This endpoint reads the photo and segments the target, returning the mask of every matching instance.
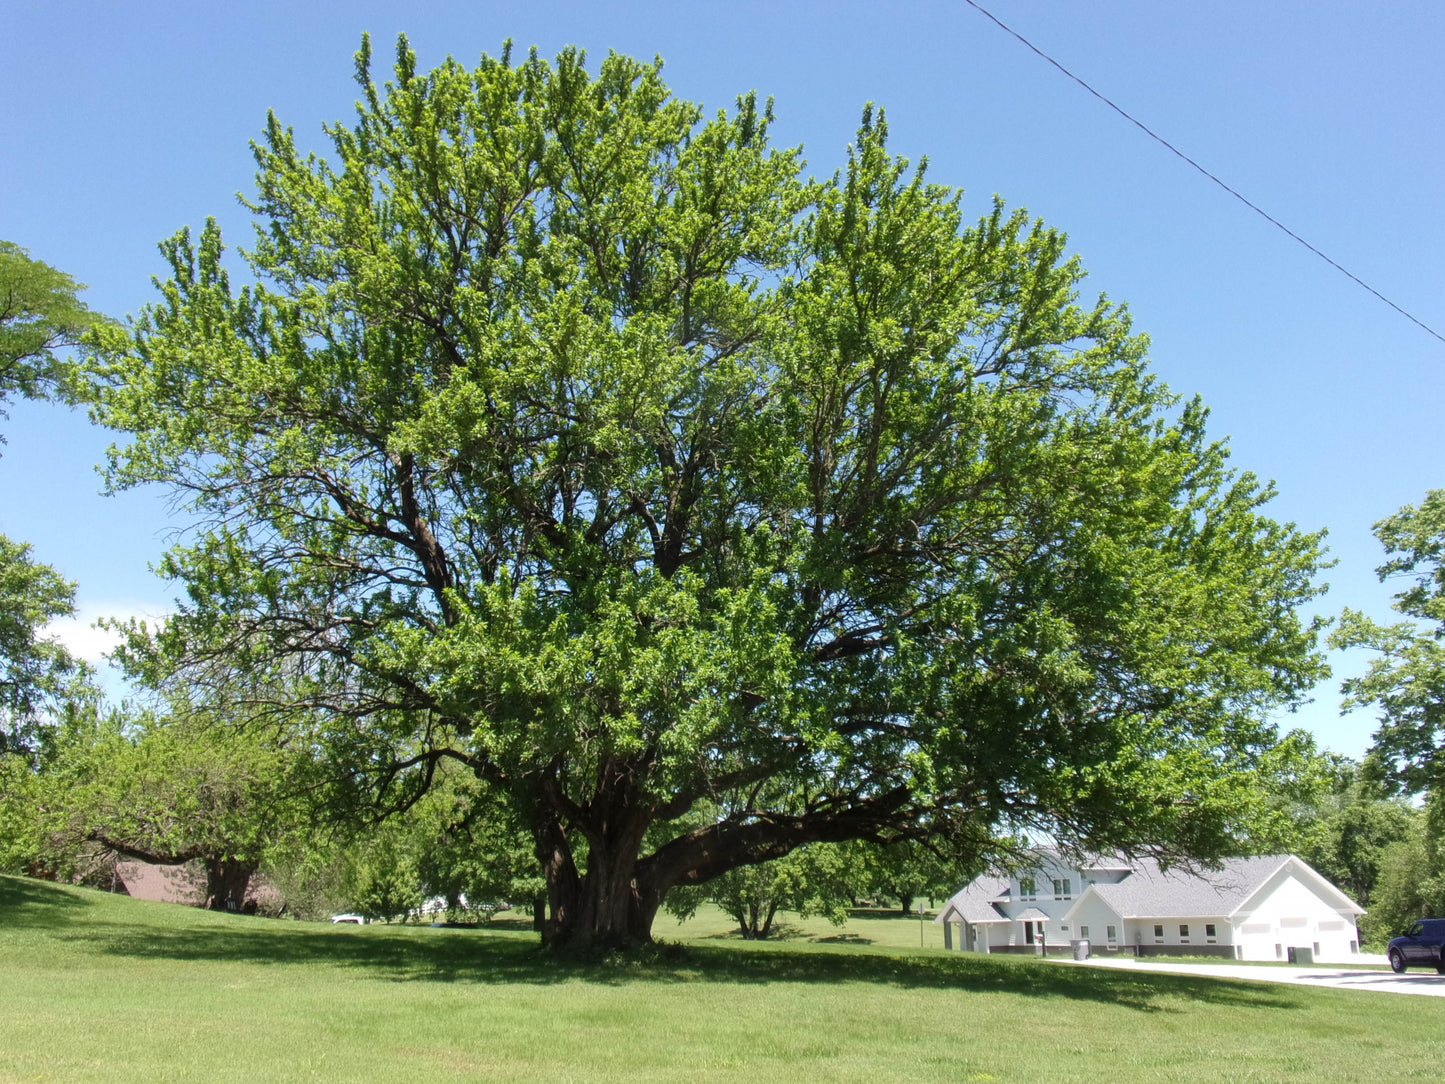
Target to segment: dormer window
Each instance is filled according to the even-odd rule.
[[[1072,898],[1072,884],[1071,879],[1067,878],[1061,879],[1056,878],[1051,882],[1053,883],[1054,897],[1057,900],[1067,900]]]
[[[1021,877],[1019,881],[1020,899],[1031,901],[1037,899],[1035,880],[1031,877]]]

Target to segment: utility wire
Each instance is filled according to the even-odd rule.
[[[969,5],[1036,54],[1197,171],[1314,254],[1439,341],[1445,344],[1445,337],[1322,252],[1167,141],[1010,27],[974,0],[963,0]]]

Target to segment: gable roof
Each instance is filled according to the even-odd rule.
[[[1047,913],[1036,907],[1030,907],[1013,917],[1011,921],[1030,922],[1047,921],[1051,919]]]
[[[1313,887],[1316,893],[1328,902],[1332,902],[1337,910],[1361,915],[1367,913],[1340,889],[1298,856],[1290,855],[1287,863],[1290,873]],[[1254,902],[1253,897],[1267,887],[1262,881],[1240,904],[1237,910],[1247,909],[1250,904]]]

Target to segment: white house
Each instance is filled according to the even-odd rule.
[[[1055,851],[1040,851],[1036,869],[1008,876],[981,875],[951,898],[934,921],[944,923],[945,945],[952,948],[956,929],[960,951],[1038,953],[1069,950],[1072,942],[1088,941],[1092,952],[1229,956],[1243,960],[1285,959],[1290,948],[1309,948],[1316,959],[1343,960],[1359,951],[1357,918],[1364,911],[1297,856],[1281,855],[1225,860],[1222,870],[1196,873],[1176,867],[1164,872],[1153,859],[1103,859],[1071,862]]]

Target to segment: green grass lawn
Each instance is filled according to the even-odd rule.
[[[1073,968],[1027,958],[981,957],[918,947],[918,919],[861,916],[843,928],[796,922],[781,941],[750,945],[727,935],[727,920],[713,912],[681,927],[664,915],[654,931],[670,945],[647,957],[582,964],[542,954],[519,918],[503,917],[487,930],[312,925],[214,914],[11,877],[0,877],[0,1081],[328,1080],[751,1081],[1303,1081],[1437,1080],[1445,1060],[1442,1002],[1430,999],[1126,971]]]

